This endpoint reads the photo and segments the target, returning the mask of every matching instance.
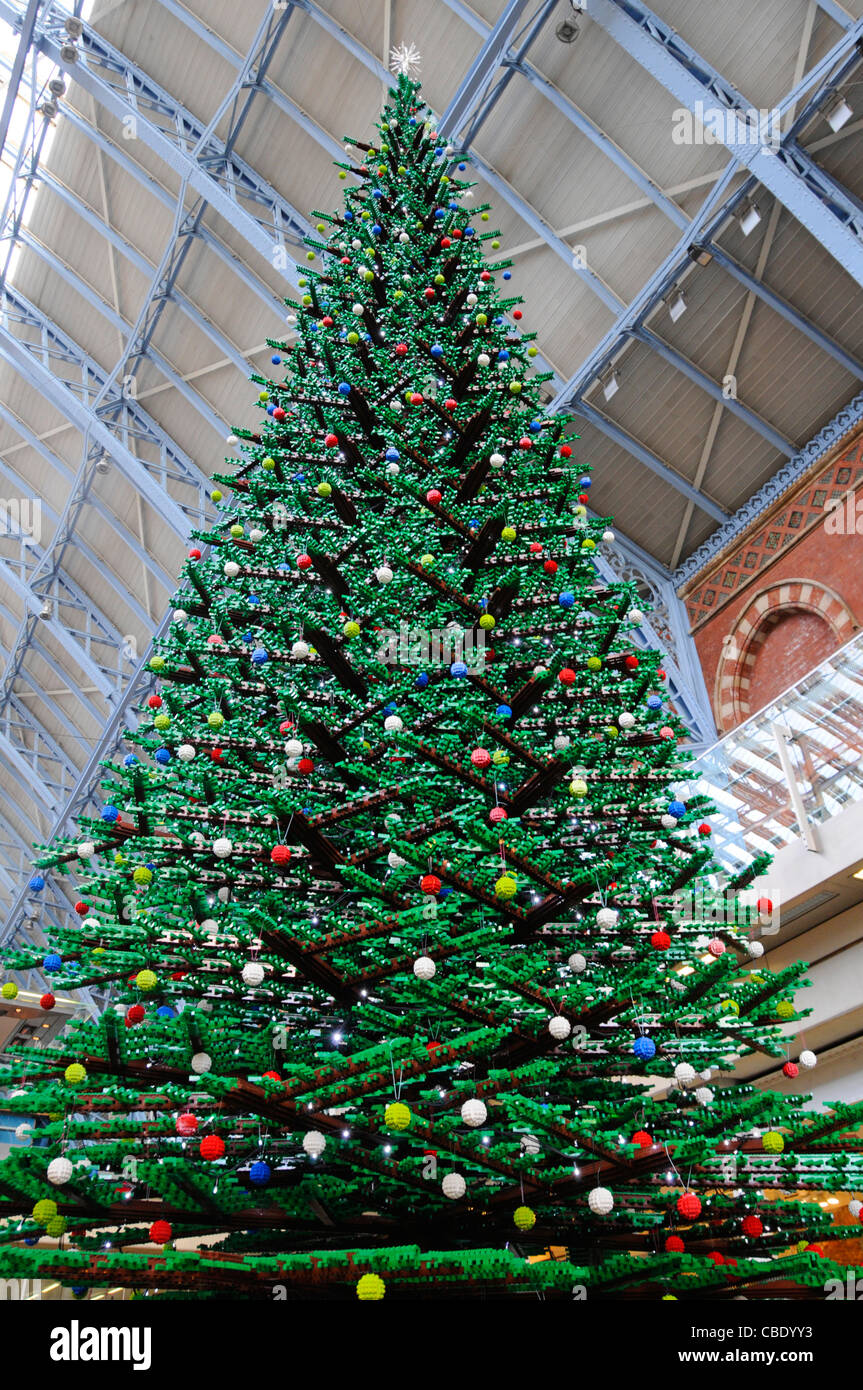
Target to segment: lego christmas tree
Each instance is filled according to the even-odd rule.
[[[534,346],[486,207],[473,204],[467,161],[441,143],[415,81],[400,77],[371,144],[355,141],[341,211],[319,214],[291,342],[272,342],[272,373],[258,377],[260,426],[237,432],[243,459],[213,490],[219,520],[191,548],[170,632],[152,660],[153,687],[123,757],[105,767],[103,811],[38,856],[34,895],[57,873],[75,875],[80,923],[53,930],[49,952],[20,946],[6,953],[8,971],[39,969],[66,992],[96,985],[110,1000],[101,1018],[72,1024],[48,1048],[22,1047],[2,1073],[7,1108],[40,1122],[0,1165],[0,1274],[49,1276],[80,1288],[121,1284],[166,1295],[433,1297],[503,1296],[701,1297],[823,1285],[846,1231],[799,1191],[863,1188],[859,1135],[863,1105],[805,1109],[805,1101],[734,1082],[734,1060],[756,1049],[793,1076],[816,1061],[791,1035],[804,966],[770,972],[745,906],[714,921],[703,906],[715,877],[708,804],[687,795],[683,727],[664,695],[660,656],[632,642],[642,617],[631,584],[602,582],[593,559],[615,536],[588,508],[591,475],[566,418],[544,412]],[[723,895],[735,905],[764,865],[758,860]]]

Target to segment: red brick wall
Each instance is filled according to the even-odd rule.
[[[822,460],[790,495],[763,517],[713,567],[697,576],[682,592],[720,732],[727,732],[769,702],[853,636],[863,619],[863,428],[828,459]],[[849,529],[845,499],[850,495],[858,508],[860,534]],[[830,514],[824,507],[842,499],[843,509],[824,528]]]

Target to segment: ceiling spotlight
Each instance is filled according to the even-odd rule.
[[[77,62],[79,56],[77,47],[72,43],[64,43],[60,49],[60,55],[61,59],[64,63],[73,64]]]
[[[678,289],[667,299],[667,305],[669,316],[672,322],[676,322],[686,311],[687,305],[684,293]]]
[[[573,12],[569,17],[561,21],[557,26],[555,32],[558,39],[561,43],[571,44],[579,37],[580,29]],[[583,10],[583,4],[576,5],[570,0],[570,9],[575,12]]]
[[[619,389],[619,379],[616,372],[611,371],[601,382],[604,397],[606,401],[610,401]]]
[[[744,235],[748,236],[759,224],[761,220],[761,216],[756,204],[752,202],[746,202],[739,216],[739,221],[740,227]]]
[[[39,108],[40,113],[44,116],[46,120],[51,120],[57,115],[58,107],[56,101],[49,98],[42,103]]]
[[[108,456],[103,453],[97,458],[95,466],[97,471],[101,473],[105,473],[109,471],[109,467],[110,465]]]
[[[842,129],[852,117],[854,113],[844,97],[838,94],[835,98],[825,109],[823,113],[831,129],[835,133]]]
[[[713,258],[712,252],[703,246],[698,245],[694,245],[689,248],[688,254],[691,260],[702,266],[707,266],[712,262]]]
[[[66,84],[62,76],[57,76],[50,79],[48,86],[49,90],[54,98],[62,97],[66,91]]]
[[[73,16],[69,16],[65,21],[64,27],[66,32],[71,39],[75,39],[80,38],[83,32],[83,23],[80,18]]]
[[[43,602],[40,612],[40,617],[44,619],[50,619],[53,615],[53,607],[50,600],[47,600]]]

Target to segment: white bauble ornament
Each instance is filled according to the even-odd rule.
[[[480,353],[477,359],[478,365],[485,367],[490,366],[490,358],[488,354],[484,353]]]
[[[476,1128],[484,1124],[487,1118],[487,1109],[484,1103],[476,1097],[464,1102],[461,1108],[461,1117],[464,1123],[472,1128]]]
[[[568,1019],[561,1015],[555,1015],[549,1020],[548,1029],[549,1033],[557,1040],[562,1040],[569,1036],[571,1029],[571,1025]]]
[[[570,968],[576,973],[581,973],[587,969],[587,962],[586,958],[583,954],[576,952],[569,957],[568,964]]]
[[[848,1207],[849,1213],[856,1219],[858,1218],[863,1210],[863,1203],[856,1199],[853,1199],[849,1202]]]
[[[292,660],[303,660],[308,657],[310,649],[308,644],[302,640],[298,640],[293,643],[290,655]]]
[[[699,1105],[706,1106],[712,1103],[714,1097],[714,1093],[710,1087],[698,1087],[694,1092],[696,1100]]]
[[[748,955],[752,958],[760,958],[764,953],[764,946],[761,941],[753,939],[747,942],[746,948]]]
[[[630,712],[622,712],[618,718],[618,726],[624,729],[630,729],[636,724],[635,716]]]
[[[193,1055],[191,1062],[192,1070],[195,1074],[200,1075],[206,1074],[211,1070],[212,1064],[212,1060],[210,1056],[204,1052],[200,1052]],[[198,1007],[203,1009],[203,1003],[207,1001],[203,1001]]]
[[[674,1079],[682,1086],[690,1085],[696,1078],[696,1074],[695,1070],[690,1064],[683,1062],[676,1066],[674,1072]]]
[[[394,851],[389,851],[387,858],[387,862],[389,867],[394,870],[398,869],[404,866],[406,861]]]
[[[263,981],[265,972],[263,967],[259,962],[253,961],[247,963],[244,967],[242,973],[243,982],[251,987],[257,987]]]
[[[504,456],[499,453],[493,453],[490,457],[489,461],[492,468],[498,469],[504,466],[505,460]]]
[[[615,533],[611,530],[605,530],[602,536],[602,541],[608,544],[615,542]]]
[[[234,446],[239,442],[238,438],[235,434],[231,433],[226,438],[226,444],[230,446]]]
[[[433,978],[436,972],[436,966],[434,961],[430,957],[424,956],[420,956],[414,963],[413,970],[416,977],[422,980],[429,980]]]
[[[82,859],[90,859],[95,853],[95,846],[92,842],[86,841],[79,844],[77,852],[79,857]]]
[[[405,244],[409,242],[410,238],[408,234],[404,230],[399,233],[398,239],[401,244]]]
[[[230,895],[230,888],[227,886],[222,886],[217,891],[217,897],[222,902],[228,902]]]
[[[461,1174],[453,1172],[448,1174],[443,1178],[442,1185],[443,1194],[448,1198],[452,1200],[457,1200],[463,1197],[466,1191],[466,1183],[464,1178]]]
[[[298,758],[302,756],[303,750],[303,745],[301,741],[297,739],[292,738],[287,740],[284,745],[284,751],[287,756],[293,758]]]
[[[128,1006],[124,1004],[118,1004],[112,1007],[115,1015],[121,1018],[124,1018],[127,1012]]]
[[[678,824],[677,818],[667,813],[664,813],[661,818],[661,824],[664,829],[669,830],[675,829]]]
[[[47,1178],[50,1183],[57,1186],[67,1183],[73,1175],[73,1164],[66,1158],[61,1156],[53,1159],[49,1164],[47,1170]]]
[[[386,717],[384,724],[384,730],[387,732],[400,732],[404,727],[402,719],[396,715],[391,715]]]
[[[810,1050],[802,1050],[799,1056],[799,1062],[802,1067],[809,1069],[815,1067],[817,1060],[816,1054]]]
[[[219,927],[218,922],[214,919],[209,918],[203,920],[200,924],[200,929],[209,935],[214,935],[218,933]]]
[[[188,612],[181,608],[174,609],[173,620],[178,623],[184,623],[188,618]]]
[[[564,751],[570,746],[571,740],[569,736],[563,735],[558,735],[554,737],[553,746],[556,751]]]
[[[389,476],[397,476],[400,472],[400,465],[394,461],[387,463],[386,472]]]
[[[240,574],[240,565],[234,561],[226,561],[223,567],[223,571],[225,576],[230,579],[235,578]]]
[[[193,745],[187,744],[181,744],[177,751],[178,758],[183,762],[188,762],[193,760],[196,755],[196,751]]]
[[[213,1004],[211,1000],[206,998],[199,1001],[196,1007],[199,1012],[208,1014],[212,1012],[213,1008]]]
[[[521,1136],[520,1143],[520,1147],[523,1153],[530,1156],[536,1156],[540,1151],[540,1143],[537,1137],[531,1134]]]
[[[375,577],[378,582],[383,585],[389,584],[394,577],[392,569],[386,565],[380,565],[375,571]]]
[[[473,307],[478,301],[478,296],[472,292],[467,295],[466,300],[467,305]]]
[[[636,607],[632,607],[627,614],[629,621],[635,624],[641,623],[644,619],[644,615],[642,611]]]
[[[303,1148],[309,1156],[315,1158],[320,1156],[324,1151],[326,1146],[326,1136],[318,1131],[310,1131],[305,1134],[302,1142]]]
[[[264,537],[264,532],[259,529],[255,528],[249,531],[249,540],[255,544],[259,543]]]
[[[618,924],[619,914],[617,910],[606,907],[601,907],[597,913],[596,921],[598,926],[602,928],[613,928]]]
[[[364,313],[364,306],[358,302],[353,304],[352,311],[353,316],[360,318]]]
[[[607,1188],[598,1187],[589,1192],[588,1203],[590,1210],[596,1215],[607,1215],[613,1210],[614,1202],[613,1194]]]
[[[15,1137],[22,1140],[29,1136],[32,1128],[30,1124],[26,1123],[22,1123],[17,1126],[15,1130]]]
[[[95,917],[86,917],[82,923],[82,929],[86,929],[92,931],[96,931],[100,930],[100,922]]]
[[[229,839],[225,837],[220,837],[214,841],[212,847],[214,854],[218,857],[226,857],[230,856],[233,850],[233,842]]]

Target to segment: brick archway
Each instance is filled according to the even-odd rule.
[[[758,591],[742,611],[731,633],[724,639],[722,652],[717,669],[714,693],[714,708],[719,732],[726,732],[748,718],[751,713],[749,694],[753,668],[759,651],[771,629],[781,617],[796,611],[815,614],[831,629],[837,647],[849,640],[858,625],[848,605],[831,589],[814,581],[793,579],[771,584]]]

